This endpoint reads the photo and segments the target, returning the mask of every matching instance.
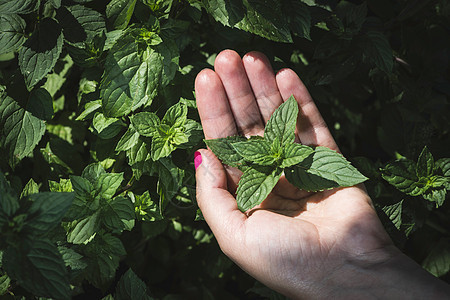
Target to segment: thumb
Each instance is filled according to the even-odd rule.
[[[237,206],[236,200],[233,196],[227,189],[227,179],[226,172],[222,164],[214,154],[209,150],[201,149],[195,153],[196,179],[197,185],[196,189],[197,201],[204,217],[222,248],[226,245],[230,244],[230,239],[236,238],[243,222],[247,219],[246,215],[241,212]]]

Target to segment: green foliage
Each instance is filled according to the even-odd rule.
[[[357,171],[343,156],[332,150],[324,147],[311,148],[307,146],[294,143],[298,112],[298,105],[296,99],[292,96],[278,107],[268,121],[265,128],[263,138],[251,137],[247,140],[235,142],[236,137],[225,138],[235,153],[229,154],[232,149],[217,147],[216,140],[205,140],[206,143],[218,157],[222,159],[223,163],[228,164],[228,159],[231,155],[231,164],[235,165],[244,172],[239,181],[236,198],[239,209],[245,211],[252,208],[265,200],[276,184],[284,171],[288,180],[294,185],[301,189],[308,191],[321,191],[335,187],[344,186],[353,186],[368,179]],[[243,163],[236,164],[235,156]],[[224,139],[220,138],[218,142],[223,143]],[[225,150],[225,155],[221,152]]]
[[[216,56],[222,49],[231,48],[242,54],[252,50],[264,52],[276,70],[289,67],[298,73],[311,93],[340,148],[364,176],[360,175],[342,156],[326,148],[293,143],[296,113],[293,101],[287,101],[288,109],[277,111],[266,127],[264,138],[247,139],[240,136],[206,141],[208,145],[224,163],[245,171],[237,190],[241,208],[250,208],[264,199],[284,172],[287,179],[302,189],[314,191],[355,184],[369,178],[365,183],[384,225],[397,245],[433,274],[448,282],[449,222],[448,190],[450,186],[449,130],[448,19],[449,4],[445,1],[421,1],[213,0],[129,0],[90,1],[86,0],[0,0],[0,217],[0,295],[12,298],[150,298],[190,298],[195,299],[276,298],[280,296],[262,287],[232,264],[221,252],[204,222],[195,200],[194,151],[205,145],[193,94],[194,77],[201,69],[212,65]]]

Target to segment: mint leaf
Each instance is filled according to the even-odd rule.
[[[42,88],[34,89],[30,93],[27,105],[27,110],[31,112],[33,115],[41,120],[48,121],[52,119],[54,112],[53,105],[53,101],[52,97],[46,89]]]
[[[232,144],[237,142],[246,141],[246,138],[241,136],[230,136],[230,137],[214,139],[209,140],[205,140],[206,145],[210,148],[213,152],[223,163],[232,167],[238,167],[242,166],[245,162],[243,158],[235,149]]]
[[[282,146],[289,143],[293,143],[295,138],[295,131],[298,113],[298,106],[297,102],[293,96],[292,96],[278,107],[272,115],[266,125],[264,132],[264,139],[272,144],[275,138],[278,138]]]
[[[390,184],[402,192],[412,196],[416,196],[421,195],[424,191],[417,183],[418,179],[416,173],[416,166],[413,161],[405,159],[392,162],[388,164],[381,170],[383,179],[384,179]]]
[[[302,169],[308,174],[315,175],[327,180],[334,182],[339,186],[354,186],[368,179],[355,168],[340,154],[335,151],[328,148],[319,146],[315,148],[314,154],[295,167]],[[331,188],[327,183],[326,188]],[[311,177],[313,181],[317,177]]]
[[[14,14],[2,14],[0,17],[0,55],[6,53],[15,51],[20,48],[25,41],[25,30],[26,24],[24,20],[18,15]],[[1,11],[1,5],[0,8]]]
[[[94,185],[95,193],[104,199],[110,199],[113,197],[117,190],[120,186],[123,180],[123,173],[103,173],[98,176]]]
[[[136,2],[136,0],[113,0],[108,3],[106,10],[106,14],[108,18],[112,24],[115,29],[122,29],[126,28],[133,14]]]
[[[303,161],[312,154],[314,153],[314,151],[311,147],[295,143],[291,143],[293,144],[288,144],[284,149],[283,156],[284,158],[280,166],[282,168],[284,168],[292,166],[300,163]]]
[[[394,226],[399,230],[402,224],[402,207],[404,199],[399,202],[391,205],[385,206],[381,209],[388,217],[392,222]]]
[[[69,193],[42,192],[40,193],[30,195],[31,205],[27,212],[29,214],[23,229],[28,231],[34,235],[44,235],[60,224],[63,217],[71,205],[74,198],[74,193]]]
[[[21,14],[26,14],[34,11],[38,8],[39,2],[40,1],[34,0],[18,0],[16,1],[2,1],[0,4],[0,14],[14,14],[12,13]]]
[[[160,121],[157,115],[153,113],[149,112],[140,112],[130,117],[131,122],[133,126],[139,134],[143,136],[150,137],[154,135],[157,131],[160,124]]]
[[[0,296],[5,295],[8,290],[8,289],[10,286],[10,278],[6,275],[2,275],[4,276],[0,276]]]
[[[428,255],[422,263],[423,268],[425,269],[435,276],[440,277],[446,274],[450,271],[450,240],[447,238],[441,238],[431,249]]]
[[[81,220],[76,222],[73,228],[69,232],[67,236],[67,242],[75,244],[81,244],[86,243],[92,240],[98,231],[100,218],[99,217],[99,212],[97,212],[92,215]]]
[[[104,225],[113,232],[121,233],[124,230],[131,230],[134,226],[135,214],[133,205],[129,199],[124,197],[118,196],[111,200],[106,202],[105,206],[103,209],[101,218]]]
[[[278,168],[274,170],[270,167],[255,167],[246,170],[241,177],[238,186],[236,199],[239,209],[244,212],[250,209],[264,201],[275,186],[282,174],[282,169]]]
[[[143,281],[142,281],[130,268],[120,279],[115,292],[114,299],[118,300],[137,299],[148,300],[152,299],[147,293],[147,287]]]
[[[303,166],[295,166],[289,167],[285,169],[285,175],[287,180],[292,184],[298,188],[305,191],[316,192],[334,188],[339,187],[339,184],[331,180],[323,178],[320,175],[312,174],[307,171],[311,163],[310,161]]]
[[[21,199],[33,194],[39,193],[39,187],[37,183],[31,178],[27,183],[23,189],[21,193],[19,198]]]
[[[450,158],[442,158],[437,161],[436,162],[436,166],[440,168],[442,172],[443,175],[447,177],[450,177]]]
[[[30,154],[41,139],[45,132],[45,125],[43,121],[36,117],[30,112],[20,107],[18,103],[10,97],[3,93],[3,95],[0,95],[1,100],[0,107],[0,125],[3,127],[2,132],[3,137],[0,141],[0,146],[7,149],[9,156],[10,165],[14,165],[19,161]]]
[[[364,41],[363,48],[364,54],[366,59],[370,61],[383,71],[387,73],[391,73],[393,68],[394,62],[392,50],[386,37],[383,33],[376,31],[369,31],[365,33],[363,41]]]
[[[168,109],[163,118],[161,121],[162,124],[166,124],[170,126],[171,127],[179,127],[183,126],[186,121],[187,117],[187,106],[179,102]]]
[[[115,151],[119,151],[117,152],[129,150],[131,148],[138,142],[139,134],[136,130],[131,124],[128,129],[121,138],[118,143],[115,149]]]
[[[63,39],[60,26],[54,19],[46,18],[42,20],[37,28],[19,51],[19,67],[25,79],[26,86],[30,89],[34,86],[52,70],[56,63],[62,51]]]
[[[260,165],[271,165],[275,163],[280,157],[272,152],[271,144],[264,140],[247,140],[249,141],[232,143],[232,145],[238,154],[248,161]]]
[[[434,170],[434,159],[432,155],[429,151],[427,147],[425,146],[419,156],[416,167],[416,171],[417,177],[428,177],[432,175]]]
[[[423,196],[423,198],[431,202],[435,202],[436,203],[436,207],[442,206],[445,201],[446,197],[446,193],[447,193],[446,189],[442,189],[433,189],[430,191],[425,192],[422,196]]]
[[[42,239],[37,239],[30,241],[25,241],[14,247],[9,247],[3,256],[3,266],[8,275],[19,283],[25,289],[37,296],[47,297],[59,299],[70,299],[70,294],[69,277],[64,263],[55,245],[48,240]]]
[[[170,136],[166,135],[165,136],[163,132],[162,134],[157,134],[153,136],[151,147],[151,154],[152,160],[156,161],[157,160],[163,157],[167,157],[170,153],[176,149],[175,145],[171,143],[170,138]]]
[[[14,215],[19,208],[19,202],[13,190],[10,186],[2,172],[0,170],[0,229],[3,224],[7,222],[8,218]]]
[[[120,119],[116,118],[110,118],[101,113],[96,113],[93,120],[92,125],[94,130],[93,131],[99,138],[106,139],[110,139],[116,136],[122,129],[126,125]]]

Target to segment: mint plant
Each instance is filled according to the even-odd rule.
[[[237,136],[215,139],[205,140],[207,145],[223,163],[240,169],[243,173],[240,179],[236,193],[238,208],[242,211],[247,211],[264,201],[275,186],[283,173],[290,183],[302,190],[315,192],[338,187],[346,187],[355,185],[368,179],[355,168],[340,154],[328,148],[319,146],[315,148],[295,143],[295,131],[299,109],[296,99],[292,96],[277,108],[266,124],[263,137],[255,136],[248,138]]]

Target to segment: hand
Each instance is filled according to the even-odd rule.
[[[391,275],[389,262],[398,262],[408,271],[423,272],[420,267],[411,262],[395,248],[376,215],[370,198],[362,185],[314,193],[300,191],[289,183],[283,176],[267,199],[258,206],[245,214],[238,210],[234,194],[241,172],[236,169],[224,166],[210,150],[200,150],[202,161],[196,172],[198,205],[224,253],[251,275],[266,285],[292,298],[358,298],[370,285],[383,283],[369,276],[376,276],[368,271],[385,271],[385,276]],[[206,140],[234,135],[263,135],[264,125],[278,106],[292,94],[298,100],[300,113],[296,131],[296,140],[307,145],[319,145],[340,151],[306,88],[296,74],[291,69],[284,69],[274,75],[268,60],[263,54],[255,52],[248,53],[243,59],[234,51],[226,50],[217,55],[214,70],[205,69],[197,75],[195,86],[198,108]],[[406,296],[400,286],[389,287],[393,290],[401,289],[397,296]],[[358,283],[356,290],[348,289]]]

